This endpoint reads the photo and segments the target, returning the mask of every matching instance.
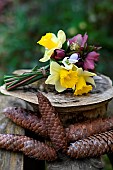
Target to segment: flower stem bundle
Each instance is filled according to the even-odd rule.
[[[38,80],[48,76],[49,74],[48,67],[49,67],[48,65],[39,69],[36,68],[38,67],[34,68],[31,72],[26,72],[20,75],[15,75],[7,76],[9,75],[4,76],[4,80],[6,87],[7,90],[10,91],[8,90],[13,90],[17,88],[18,87],[24,86],[32,83]]]

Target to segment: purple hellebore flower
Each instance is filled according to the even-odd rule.
[[[63,59],[65,56],[65,50],[59,49],[55,49],[54,52],[51,57],[52,59],[59,60]]]
[[[94,51],[91,52],[90,51],[86,57],[85,62],[84,60],[84,65],[83,66],[85,70],[94,70],[95,65],[94,67],[95,61],[96,63],[99,59],[99,56],[100,54]]]
[[[76,44],[81,45],[79,46],[83,48],[86,42],[87,42],[88,36],[85,32],[84,36],[83,36],[80,34],[78,34],[72,38],[67,41],[69,41],[69,45],[73,44],[74,43],[78,43]]]

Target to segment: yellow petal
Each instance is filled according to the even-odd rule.
[[[52,50],[45,50],[45,52],[44,57],[39,60],[41,62],[45,62],[49,60],[54,51],[54,49],[50,49]]]
[[[46,48],[50,50],[51,49],[57,47],[58,43],[59,42],[54,41],[58,39],[57,38],[53,33],[46,33],[46,35],[45,36],[41,36],[43,37],[36,43],[38,43]],[[55,40],[55,38],[56,38],[56,39]]]
[[[83,74],[83,69],[82,68],[78,68],[77,70],[78,74],[78,76],[82,76]]]
[[[52,40],[51,38],[52,42],[53,42],[57,45],[55,47],[57,48],[59,40],[58,39],[55,34],[52,34]]]
[[[96,85],[94,79],[91,77],[87,77],[85,78],[86,82],[87,82],[95,86],[96,88]]]
[[[96,76],[96,74],[85,70],[84,72],[84,76],[89,76],[87,77],[92,76]]]
[[[55,85],[56,81],[58,81],[59,78],[58,75],[52,75],[48,76],[48,77],[45,82],[45,84],[50,84]]]
[[[55,87],[56,91],[60,92],[64,92],[62,91],[66,90],[66,88],[61,86],[60,82],[58,80],[55,85]]]
[[[76,84],[76,89],[79,90],[83,88],[85,85],[86,87],[86,83],[85,80],[83,76],[80,76],[77,83]]]
[[[86,94],[92,90],[92,86],[90,85],[85,85],[87,86],[83,86],[82,89],[76,89],[74,93],[75,95],[79,95]]]
[[[52,61],[50,64],[50,74],[59,74],[61,69],[61,66],[56,62]]]
[[[66,36],[64,32],[65,31],[59,30],[57,34],[58,39],[60,40],[62,44],[66,41]]]
[[[51,74],[47,79],[45,82],[47,84],[51,84],[55,85],[58,80],[59,82],[60,77],[59,72],[60,74],[60,70],[61,68],[59,64],[53,61],[50,63],[50,74]]]
[[[78,71],[78,67],[77,66],[73,64],[72,70],[75,71],[79,72]]]
[[[61,69],[60,72],[60,82],[63,87],[68,88],[73,88],[78,80],[77,72],[75,71],[63,69]]]

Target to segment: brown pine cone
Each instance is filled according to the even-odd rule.
[[[111,118],[99,118],[91,121],[91,120],[86,121],[82,123],[77,123],[73,125],[68,126],[65,130],[68,142],[86,138],[89,136],[111,130],[113,129],[113,117],[109,117]],[[18,125],[22,126],[22,127],[30,130],[33,131],[38,134],[46,137],[47,135],[47,133],[45,125],[43,122],[43,120],[34,115],[36,113],[29,111],[29,110],[18,107],[9,107],[5,109],[3,111],[6,116],[7,117],[11,119],[12,121]]]
[[[68,155],[77,159],[78,158],[95,157],[97,157],[104,154],[108,153],[113,152],[113,130],[106,132],[91,136],[85,139],[76,141],[75,143],[72,143],[67,152]]]
[[[77,123],[73,125],[67,126],[69,127],[65,129],[66,133],[66,134],[68,141],[75,141],[81,139],[87,138],[88,136],[92,136],[91,135],[100,133],[111,130],[113,129],[113,117],[109,117],[111,118],[99,118],[91,121],[91,120],[86,121],[82,123]]]
[[[17,151],[21,151],[22,152],[26,155],[30,157],[35,158],[39,160],[46,160],[51,161],[56,159],[57,158],[56,151],[51,147],[46,144],[43,143],[38,141],[34,140],[31,138],[24,136],[15,135],[5,134],[0,134],[0,148],[3,148],[7,150]]]
[[[9,108],[5,108],[4,111],[3,111],[6,116],[7,117],[11,119],[12,121],[18,125],[20,125],[20,126],[35,132],[36,133],[43,136],[47,136],[47,132],[44,124],[41,118],[39,118],[30,111],[29,110],[18,107],[7,107]]]
[[[61,149],[66,150],[67,146],[67,141],[64,128],[63,129],[62,122],[61,124],[59,117],[58,119],[58,115],[55,110],[55,109],[51,104],[49,100],[41,93],[40,92],[37,94],[39,105],[39,110],[42,116],[42,118],[46,127],[48,135],[50,138],[53,145],[57,151]]]

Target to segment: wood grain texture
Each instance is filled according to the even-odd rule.
[[[18,134],[20,134],[24,135],[24,130],[20,127],[16,125],[11,121],[7,118],[5,116],[2,112],[3,109],[8,106],[15,106],[13,105],[17,106],[19,105],[25,107],[25,103],[20,100],[16,99],[17,98],[8,97],[0,95],[0,133]],[[20,153],[16,153],[8,151],[1,149],[0,152],[0,170],[23,170],[23,155]]]
[[[100,169],[102,170],[104,166],[101,160],[102,159],[98,157],[98,158],[82,159],[71,159],[68,157],[64,156],[64,157],[62,156],[61,160],[58,161],[53,163],[52,162],[47,164],[47,170],[100,170]]]

